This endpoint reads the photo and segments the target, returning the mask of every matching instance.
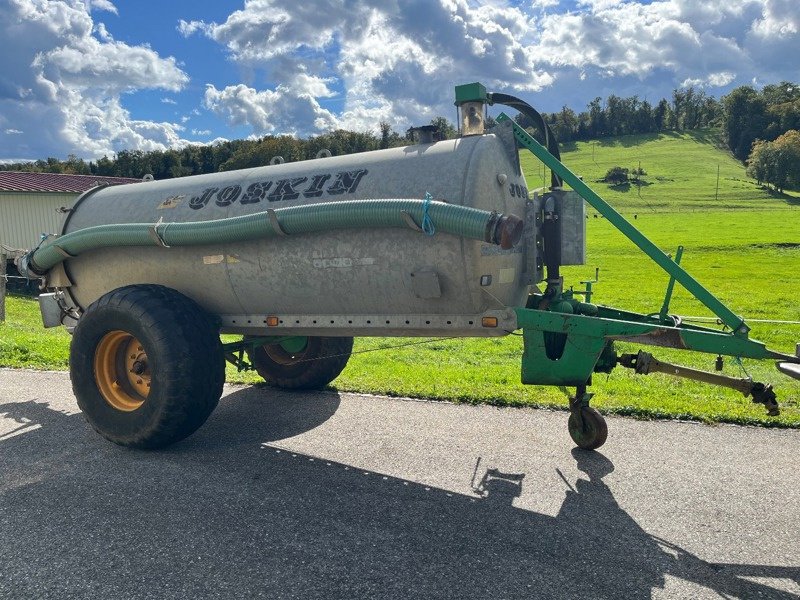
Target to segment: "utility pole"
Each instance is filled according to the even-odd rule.
[[[637,180],[637,189],[638,195],[641,199],[641,181],[640,181],[642,169],[641,171],[641,162],[639,159],[638,163]]]

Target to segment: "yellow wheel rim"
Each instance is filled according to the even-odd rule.
[[[143,404],[149,395],[151,383],[151,372],[147,356],[142,345],[136,337],[124,331],[116,330],[108,333],[101,339],[95,351],[94,368],[96,382],[101,393],[110,406],[120,411],[129,412],[136,410]]]

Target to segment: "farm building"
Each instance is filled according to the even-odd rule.
[[[113,184],[126,184],[140,181],[139,179],[97,176],[0,171],[0,243],[10,258],[19,251],[35,247],[39,242],[42,233],[58,233],[65,208],[69,208],[82,193],[102,183]]]

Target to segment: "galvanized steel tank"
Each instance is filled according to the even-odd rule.
[[[121,247],[88,252],[63,263],[67,281],[51,274],[47,285],[62,287],[81,310],[109,291],[132,283],[156,283],[179,290],[221,319],[223,332],[316,335],[500,335],[515,327],[514,313],[506,307],[523,305],[528,291],[523,244],[505,251],[498,246],[442,233],[428,236],[411,229],[348,230],[277,238],[227,245],[173,248]],[[525,217],[528,194],[514,141],[507,127],[498,127],[494,133],[420,145],[229,172],[103,188],[82,196],[65,219],[62,234],[102,224],[209,221],[298,204],[379,198],[423,198],[429,192],[436,200]],[[482,316],[498,316],[498,328],[482,327]]]

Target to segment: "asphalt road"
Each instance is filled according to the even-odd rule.
[[[226,387],[226,396],[204,427],[186,441],[158,453],[117,448],[92,432],[77,409],[66,374],[0,370],[0,598],[567,598],[800,598],[800,431],[609,419],[609,440],[599,453],[574,452],[566,430],[566,413],[524,409],[497,409],[333,393],[291,394],[255,387]]]

